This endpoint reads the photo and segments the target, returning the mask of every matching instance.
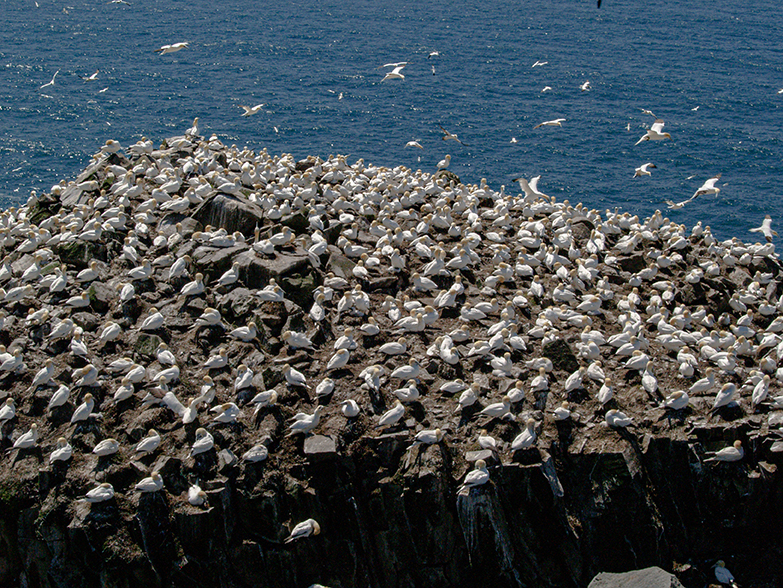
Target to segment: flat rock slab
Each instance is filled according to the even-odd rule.
[[[484,449],[486,450],[472,451],[466,452],[465,457],[466,461],[472,463],[480,459],[484,460],[485,462],[492,460],[494,456],[492,450]]]
[[[658,567],[651,567],[643,569],[631,571],[623,573],[613,573],[603,572],[598,574],[589,584],[588,588],[683,588],[683,586],[674,575]]]
[[[314,436],[307,437],[304,442],[304,454],[311,457],[323,458],[333,456],[337,454],[335,441],[332,437],[321,435],[312,435]]]

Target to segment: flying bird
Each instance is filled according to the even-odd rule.
[[[404,80],[404,76],[401,72],[404,67],[409,63],[407,62],[400,62],[394,63],[385,64],[377,69],[381,69],[387,67],[393,67],[392,71],[386,73],[384,77],[381,82],[392,79],[397,79]]]
[[[545,121],[533,127],[533,129],[536,129],[543,126],[554,126],[561,127],[563,122],[567,120],[564,118],[559,118],[557,119],[552,120],[548,121]]]
[[[41,88],[38,89],[42,89],[49,86],[53,86],[55,83],[55,79],[57,75],[58,75],[60,70],[57,70],[50,81],[47,83],[39,87]]]
[[[456,134],[451,133],[445,129],[441,124],[439,126],[445,135],[441,139],[445,141],[450,140],[458,141],[457,142],[464,146],[469,146],[461,141]]]
[[[580,85],[580,90],[583,91],[589,91],[591,88],[590,83],[589,81],[585,81],[584,83]]]
[[[651,127],[639,140],[635,145],[637,145],[645,141],[658,141],[666,139],[666,138],[671,139],[671,135],[667,132],[663,132],[664,123],[663,119],[656,119]]]
[[[717,188],[715,185],[720,178],[722,174],[717,174],[704,182],[702,186],[696,191],[692,197],[693,200],[700,195],[712,194],[716,194],[720,192],[720,188]]]
[[[162,55],[179,51],[189,46],[189,42],[180,42],[168,45],[164,45],[155,51]]]
[[[250,116],[257,114],[264,105],[265,104],[257,104],[257,105],[250,107],[243,105],[238,106],[246,111],[242,115],[243,117]]]
[[[99,70],[96,70],[94,73],[88,76],[80,76],[85,82],[94,81],[98,78],[97,77]]]
[[[766,215],[760,227],[752,228],[748,230],[751,232],[761,232],[764,236],[768,242],[772,242],[772,236],[778,236],[777,232],[771,229],[771,224],[772,220],[770,215]]]
[[[537,60],[531,67],[543,66],[544,65],[548,64],[548,61],[543,61]]]
[[[644,176],[650,176],[651,174],[648,168],[657,168],[654,164],[649,162],[635,169],[634,178]]]
[[[423,147],[418,141],[412,140],[413,141],[408,141],[405,146],[406,148],[409,147],[415,147],[420,149],[424,149]]]

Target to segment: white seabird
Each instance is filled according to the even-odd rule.
[[[292,530],[289,536],[283,541],[287,544],[299,539],[305,538],[313,535],[317,535],[321,532],[320,525],[313,519],[311,518],[296,525]]]
[[[472,488],[486,484],[490,478],[486,462],[480,459],[475,462],[474,469],[467,473],[462,485],[459,488],[457,494],[463,496],[467,496]]]

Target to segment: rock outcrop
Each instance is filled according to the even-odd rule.
[[[1,217],[0,390],[11,399],[0,411],[5,456],[0,467],[0,585],[38,587],[225,586],[422,586],[583,587],[597,574],[640,570],[654,587],[671,571],[689,588],[710,582],[714,561],[725,559],[742,585],[775,586],[781,583],[781,424],[781,267],[772,245],[720,242],[701,226],[688,233],[658,213],[649,219],[593,211],[552,200],[459,184],[457,178],[314,157],[302,161],[223,146],[216,138],[174,137],[157,150],[144,140],[119,153],[99,154],[78,178]],[[136,484],[159,473],[163,489],[141,492]],[[109,438],[118,440],[117,452],[98,456],[92,449]],[[151,452],[135,449],[152,429],[161,441]],[[385,427],[378,421],[400,399],[403,413]],[[609,409],[628,416],[630,426],[607,426]],[[313,519],[319,529],[289,538],[297,523]],[[470,488],[465,474],[485,466],[488,476]],[[110,485],[112,497],[102,501],[87,493]],[[73,454],[63,461],[52,454],[67,445]]]

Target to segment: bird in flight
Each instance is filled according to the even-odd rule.
[[[589,81],[585,81],[584,83],[580,85],[580,90],[583,91],[589,91],[591,88],[590,83]]]
[[[39,87],[41,88],[38,89],[42,89],[49,86],[53,86],[55,83],[55,79],[57,75],[58,75],[60,70],[57,70],[50,81],[47,83]]]
[[[542,93],[547,91],[551,91],[553,89],[549,86],[545,86],[541,91]]]
[[[549,121],[545,121],[533,127],[533,129],[536,129],[543,126],[556,126],[561,127],[563,122],[567,120],[564,118],[559,118],[557,119],[551,120]]]
[[[438,56],[440,55],[438,51],[437,50],[429,53],[428,58],[430,58],[434,56]]]
[[[94,73],[88,76],[80,76],[85,82],[94,81],[97,79],[97,76],[100,70],[96,70]]]
[[[647,109],[641,109],[642,114],[649,115],[657,119],[657,118],[653,112]]]
[[[543,66],[544,65],[548,64],[548,61],[543,61],[537,60],[531,67]]]
[[[407,62],[400,62],[396,63],[389,63],[379,67],[378,70],[387,67],[393,67],[392,71],[386,73],[384,77],[381,82],[392,79],[397,79],[404,80],[404,76],[401,72],[404,67],[409,63]]]
[[[664,123],[663,119],[656,119],[650,129],[637,141],[636,145],[648,140],[658,141],[666,139],[666,138],[671,139],[671,135],[667,132],[663,132]]]
[[[265,104],[257,104],[257,105],[250,107],[243,105],[238,106],[246,111],[241,115],[244,117],[253,115],[257,114],[264,105]]]
[[[772,220],[770,215],[766,215],[760,227],[752,228],[748,230],[751,232],[761,232],[764,236],[768,242],[772,242],[772,236],[778,236],[777,232],[771,229],[771,224]]]
[[[704,182],[700,188],[690,198],[677,203],[669,200],[664,201],[668,204],[668,209],[679,209],[681,208],[701,195],[710,194],[716,194],[720,192],[720,188],[717,188],[715,185],[720,178],[722,174],[717,174]]]
[[[164,45],[155,51],[162,55],[179,51],[189,46],[189,42],[180,42],[168,45]]]
[[[701,195],[712,194],[716,194],[720,192],[720,188],[717,188],[715,185],[720,178],[722,174],[717,174],[704,182],[702,186],[695,192],[692,198],[693,199]]]
[[[405,147],[415,147],[420,149],[424,149],[422,145],[417,141],[415,140],[411,140],[406,143]]]
[[[464,146],[469,146],[461,141],[456,134],[451,133],[445,129],[441,124],[439,126],[445,135],[441,139],[445,141],[450,140],[458,141],[457,142]]]
[[[644,176],[650,176],[651,172],[647,170],[650,168],[657,168],[654,164],[649,162],[635,169],[635,173],[633,178]]]

